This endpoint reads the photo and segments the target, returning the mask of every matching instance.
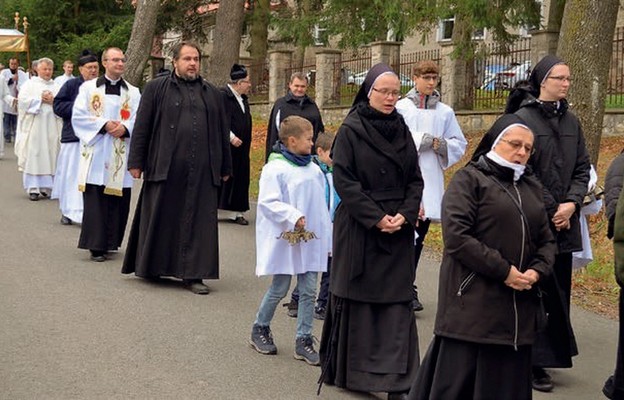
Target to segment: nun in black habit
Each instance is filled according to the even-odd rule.
[[[470,163],[455,174],[448,186],[442,201],[442,229],[445,248],[441,265],[434,338],[423,360],[409,395],[410,400],[531,400],[531,347],[537,331],[540,313],[537,283],[550,274],[556,247],[543,204],[541,183],[524,167],[532,151],[533,134],[516,115],[503,115],[485,135]]]
[[[508,100],[506,112],[517,115],[535,133],[535,154],[529,159],[528,164],[543,185],[544,204],[551,223],[551,229],[557,241],[558,250],[552,278],[544,283],[544,303],[549,316],[547,329],[539,335],[533,348],[533,386],[536,390],[549,391],[553,388],[552,378],[543,368],[572,368],[572,357],[579,353],[570,320],[570,301],[573,252],[582,250],[579,218],[589,179],[590,163],[580,122],[569,108],[565,97],[571,84],[570,70],[564,61],[553,55],[547,55],[538,62],[531,74],[528,82],[512,91]]]
[[[355,391],[372,392],[388,392],[388,399],[404,399],[419,366],[418,338],[415,318],[411,306],[414,277],[414,229],[417,222],[423,187],[416,148],[407,127],[395,108],[400,92],[400,84],[396,73],[385,64],[376,64],[369,72],[357,95],[351,110],[338,131],[332,150],[334,185],[342,201],[336,211],[334,224],[332,273],[330,280],[330,298],[322,335],[320,350],[322,373],[319,382]]]

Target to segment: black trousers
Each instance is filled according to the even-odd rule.
[[[105,195],[104,190],[105,186],[87,184],[83,194],[84,206],[84,210],[83,219],[79,241],[78,248],[101,252],[105,252],[111,250],[116,250],[121,246],[126,226],[129,213],[131,190],[130,188],[123,188],[123,196]]]

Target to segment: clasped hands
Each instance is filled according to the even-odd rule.
[[[50,104],[50,105],[53,104],[54,98],[54,96],[51,91],[47,90],[46,90],[42,92],[41,98],[43,103]]]
[[[402,225],[406,223],[405,217],[402,214],[398,213],[394,216],[386,215],[375,225],[383,232],[391,234],[401,229]]]
[[[529,269],[523,273],[518,270],[513,264],[510,269],[507,277],[504,283],[508,286],[515,290],[521,291],[526,290],[530,290],[535,283],[539,280],[539,273],[533,269]]]
[[[570,219],[576,210],[575,204],[571,202],[568,202],[559,204],[558,208],[552,219],[554,225],[556,230],[559,231],[566,229],[570,229]]]
[[[109,121],[105,124],[104,128],[107,133],[116,138],[120,138],[125,135],[126,131],[125,126],[120,122],[122,121]]]

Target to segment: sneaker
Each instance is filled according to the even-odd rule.
[[[320,365],[320,360],[319,355],[314,348],[313,343],[313,338],[310,334],[309,336],[300,337],[296,339],[296,343],[294,357],[295,359],[302,360],[311,365],[316,366]]]
[[[265,326],[253,325],[250,341],[250,345],[258,352],[262,354],[272,355],[277,354],[277,348],[274,343],[271,331],[269,326]]]
[[[315,307],[313,317],[318,320],[324,320],[325,318],[326,312],[326,308],[324,307]]]
[[[413,311],[418,312],[416,311],[421,311],[425,308],[424,307],[420,301],[419,301],[417,288],[414,285],[413,290],[413,296],[412,305]]]
[[[282,307],[287,307],[287,314],[288,316],[293,318],[297,318],[298,314],[298,302],[291,299],[292,300],[288,303],[284,303]]]

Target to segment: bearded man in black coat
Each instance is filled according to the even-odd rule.
[[[200,54],[198,46],[186,41],[173,47],[173,73],[161,76],[147,83],[137,114],[135,129],[128,159],[128,168],[134,179],[143,176],[144,182],[137,206],[122,271],[149,279],[155,279],[165,276],[181,279],[194,294],[209,294],[209,288],[203,284],[202,279],[219,279],[219,267],[217,220],[218,190],[222,183],[228,179],[232,169],[229,134],[222,93],[199,76]]]

